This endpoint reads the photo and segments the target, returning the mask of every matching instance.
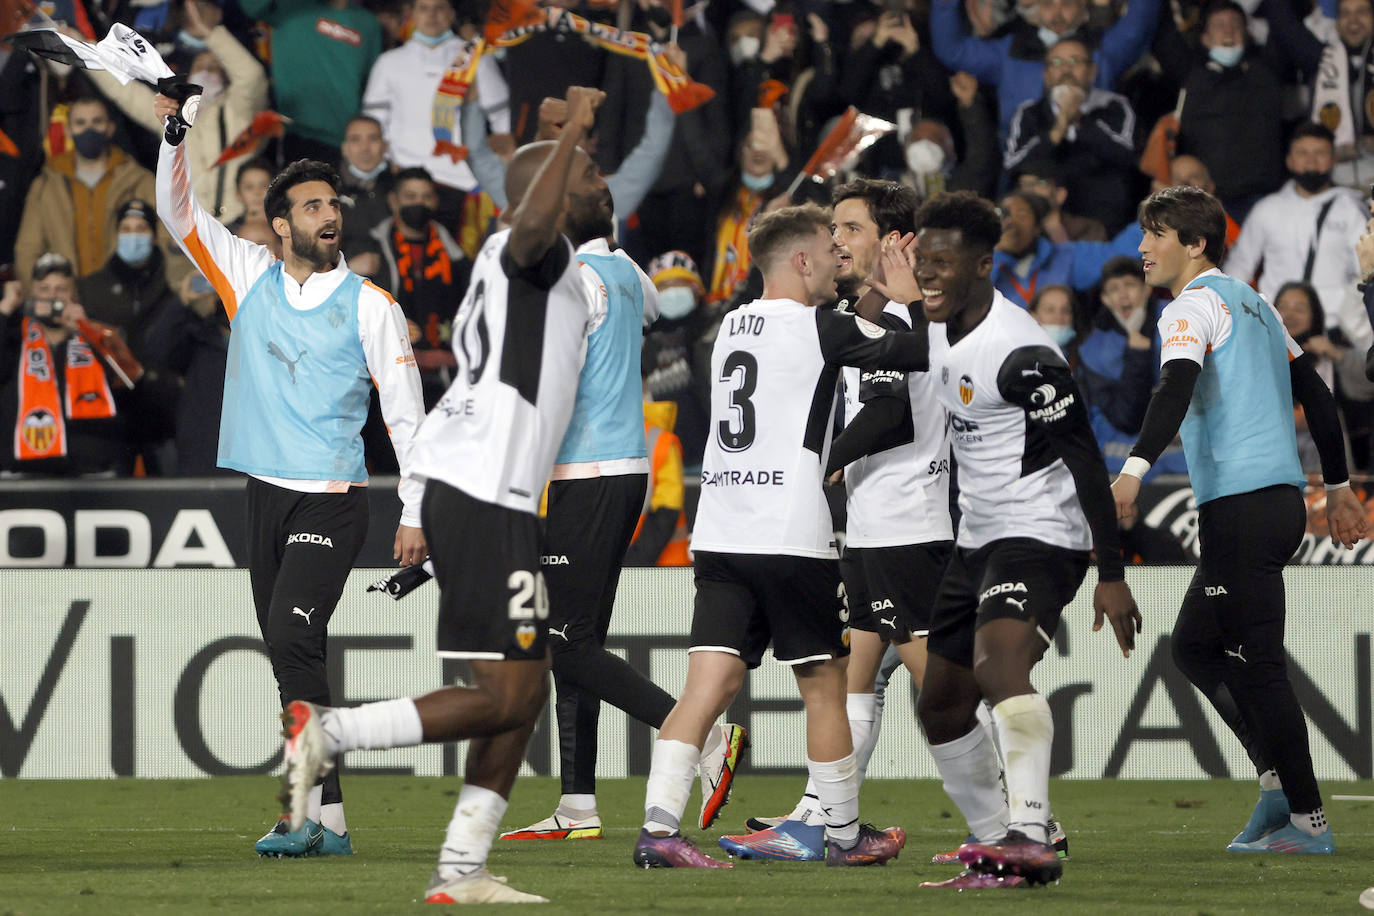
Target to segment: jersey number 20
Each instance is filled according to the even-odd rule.
[[[755,393],[758,377],[758,364],[754,355],[746,351],[735,351],[726,358],[722,366],[720,381],[734,384],[729,394],[731,414],[729,418],[718,423],[718,440],[724,450],[730,452],[744,451],[752,445],[756,434],[756,419],[755,406],[749,397]]]

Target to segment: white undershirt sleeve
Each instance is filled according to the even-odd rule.
[[[411,346],[405,317],[399,305],[385,292],[370,283],[365,283],[358,300],[359,337],[373,381],[378,390],[382,414],[397,458],[401,477],[397,492],[403,504],[400,523],[410,527],[421,527],[420,506],[424,485],[412,476],[410,457],[414,436],[425,414],[420,376]]]

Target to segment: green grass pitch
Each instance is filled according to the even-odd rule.
[[[919,882],[952,876],[956,869],[929,865],[929,855],[960,843],[964,824],[935,781],[872,781],[863,788],[863,817],[880,825],[901,824],[910,836],[900,859],[880,868],[841,870],[814,863],[740,862],[733,871],[640,870],[629,861],[641,813],[644,779],[601,781],[599,798],[607,837],[602,841],[496,842],[490,866],[518,888],[552,898],[546,913],[777,913],[1024,912],[1027,908],[1055,915],[1082,913],[1359,913],[1359,891],[1374,884],[1374,803],[1328,801],[1339,853],[1328,857],[1229,854],[1223,848],[1244,823],[1258,791],[1252,782],[1055,781],[1053,808],[1069,831],[1072,858],[1059,885],[1034,890],[954,893],[919,890]],[[94,913],[104,916],[153,913],[351,914],[417,911],[459,786],[456,780],[358,775],[344,780],[356,856],[342,859],[266,860],[255,857],[251,845],[273,823],[275,778],[251,777],[177,781],[0,781],[0,914]],[[802,779],[743,774],[721,819],[699,845],[724,857],[713,840],[723,833],[742,832],[746,815],[784,813],[796,799]],[[503,830],[524,825],[549,814],[558,793],[556,779],[525,779],[518,782]],[[1325,783],[1327,794],[1374,795],[1374,783]],[[699,804],[694,795],[687,814],[694,818]]]

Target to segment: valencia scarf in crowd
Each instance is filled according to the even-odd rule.
[[[446,350],[449,340],[449,330],[458,302],[453,289],[453,264],[446,246],[432,222],[426,240],[412,241],[405,238],[396,226],[392,231],[392,249],[395,253],[399,288],[396,296],[408,318],[420,328],[420,340],[411,341],[417,349]]]
[[[66,343],[65,382],[65,404],[59,390],[52,353],[40,322],[25,317],[21,332],[23,341],[19,371],[18,397],[19,403],[14,439],[14,455],[19,460],[33,460],[65,456],[67,452],[65,419],[108,419],[115,415],[116,407],[104,370],[90,346],[80,335],[73,335]]]
[[[680,68],[664,55],[664,47],[643,33],[622,30],[588,20],[559,7],[539,8],[533,0],[493,0],[482,38],[471,44],[445,72],[437,90],[432,110],[432,125],[436,143],[433,155],[448,155],[455,163],[465,158],[467,150],[454,142],[459,107],[476,78],[478,64],[483,54],[519,45],[540,31],[580,35],[604,50],[645,61],[657,89],[665,95],[674,111],[679,114],[704,104],[715,95],[710,88],[694,81]]]
[[[748,232],[763,203],[763,195],[740,185],[733,201],[722,215],[718,228],[714,252],[714,264],[710,286],[707,295],[707,303],[728,302],[746,281],[751,263],[747,243]]]
[[[1362,108],[1370,104],[1366,92],[1370,87],[1363,85],[1367,65],[1363,60],[1358,70],[1359,78],[1352,88],[1350,77],[1350,56],[1343,42],[1337,38],[1325,44],[1314,86],[1312,112],[1313,119],[1333,131],[1336,147],[1352,145],[1356,143],[1365,111],[1356,109],[1354,105],[1362,103]]]

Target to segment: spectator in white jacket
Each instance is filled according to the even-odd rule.
[[[455,162],[447,155],[434,155],[433,102],[444,72],[470,45],[452,31],[456,14],[450,0],[415,0],[412,9],[414,32],[404,45],[382,54],[373,65],[363,97],[363,110],[381,123],[392,161],[398,168],[423,167],[434,178],[440,197],[437,220],[452,230],[458,228],[464,196],[477,185],[477,180],[466,161]],[[510,133],[509,89],[494,57],[484,56],[479,64],[476,81],[483,110],[493,135],[493,148],[504,149],[499,138]],[[454,144],[462,144],[461,126],[454,118]]]
[[[184,2],[183,28],[191,37],[205,41],[206,48],[193,58],[188,75],[190,81],[205,87],[197,119],[198,129],[190,133],[186,141],[187,152],[195,179],[193,190],[199,204],[226,225],[242,215],[242,205],[235,193],[235,165],[210,168],[223,149],[250,124],[255,115],[268,107],[268,77],[262,65],[221,23],[210,28],[203,18],[197,1]],[[136,79],[123,86],[107,71],[86,71],[98,90],[120,108],[128,118],[161,137],[165,126],[153,115],[154,90]]]
[[[1358,237],[1365,222],[1364,206],[1359,192],[1333,184],[1334,148],[1332,131],[1317,123],[1304,123],[1292,133],[1285,164],[1292,178],[1279,190],[1260,199],[1245,219],[1239,237],[1225,261],[1224,271],[1239,279],[1253,283],[1258,272],[1258,290],[1272,304],[1284,283],[1303,280],[1314,287],[1323,303],[1342,303],[1348,287],[1361,278],[1359,267],[1351,242]],[[1326,315],[1326,330],[1340,324],[1340,314]]]

